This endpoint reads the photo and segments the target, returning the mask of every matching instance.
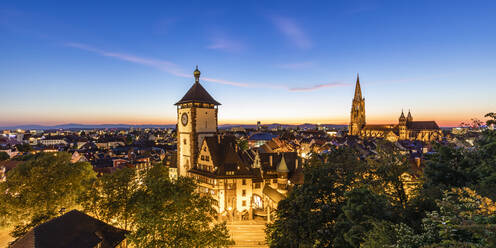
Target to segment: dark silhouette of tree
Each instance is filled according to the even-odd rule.
[[[0,161],[4,161],[10,159],[10,156],[5,152],[0,152]]]
[[[304,184],[296,187],[289,195],[287,199],[282,200],[279,204],[276,213],[276,218],[273,224],[268,225],[267,230],[267,241],[271,247],[312,247],[314,246],[323,247],[331,245],[337,234],[334,222],[342,212],[341,208],[346,201],[345,195],[347,191],[365,184],[365,162],[359,159],[359,153],[353,149],[347,148],[338,148],[323,157],[314,156],[311,158],[305,171]]]

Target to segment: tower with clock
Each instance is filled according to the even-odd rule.
[[[189,171],[197,162],[200,147],[204,138],[208,136],[216,136],[218,129],[218,121],[217,116],[219,103],[207,92],[199,82],[200,72],[197,66],[194,72],[195,82],[181,100],[176,103],[177,109],[177,163],[179,176],[187,176]]]

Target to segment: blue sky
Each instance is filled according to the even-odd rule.
[[[368,123],[395,123],[402,109],[411,109],[416,120],[435,120],[442,125],[454,125],[473,117],[482,118],[485,113],[495,111],[496,73],[496,1],[191,1],[113,1],[1,1],[0,6],[0,85],[2,90],[0,126],[24,124],[96,123],[170,124],[176,121],[176,110],[173,104],[182,97],[193,82],[192,72],[197,63],[202,73],[201,83],[222,105],[219,112],[220,123],[253,123],[257,121],[288,123],[348,123],[357,71],[359,72],[366,104]]]

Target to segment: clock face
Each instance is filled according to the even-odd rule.
[[[188,122],[188,115],[185,113],[183,113],[181,117],[181,121],[184,126],[186,126]]]

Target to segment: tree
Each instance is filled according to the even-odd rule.
[[[492,125],[496,125],[496,113],[492,112],[491,113],[487,113],[485,116],[485,117],[490,118],[490,119],[486,121],[486,125],[488,126]]]
[[[133,136],[134,135],[128,134],[126,137],[126,142],[125,140],[126,145],[130,145],[133,144],[133,143],[135,140]]]
[[[392,144],[385,142],[379,142],[376,150],[377,154],[368,158],[367,163],[372,177],[371,182],[374,191],[389,197],[394,205],[403,209],[406,209],[409,198],[407,192],[413,194],[416,190],[416,185],[412,182],[408,182],[407,178],[411,178],[414,174],[411,164],[407,156],[402,154],[398,149],[392,146]],[[411,187],[408,189],[409,183]]]
[[[215,212],[213,205],[213,199],[209,196],[201,195],[195,191],[196,186],[190,178],[180,178],[174,181],[169,180],[167,168],[160,166],[155,166],[148,170],[144,176],[142,183],[134,195],[132,201],[136,208],[135,214],[133,217],[133,231],[128,238],[137,247],[145,247],[149,248],[156,247],[226,247],[232,244],[229,238],[229,234],[225,223],[213,223]]]
[[[426,187],[439,187],[442,189],[447,189],[453,187],[463,187],[471,184],[476,181],[476,175],[473,170],[480,161],[478,160],[477,156],[474,152],[460,148],[456,148],[448,145],[443,145],[438,147],[438,152],[427,157],[424,173]]]
[[[33,150],[31,146],[29,144],[23,143],[24,144],[19,144],[15,145],[16,149],[20,152],[28,152]]]
[[[426,216],[423,220],[422,230],[418,233],[404,223],[394,224],[387,222],[380,222],[375,224],[373,229],[367,235],[362,247],[474,247],[496,247],[496,241],[496,204],[488,198],[482,197],[469,188],[452,188],[454,189],[444,191],[441,199],[437,200],[437,205],[440,210],[428,212]]]
[[[287,198],[279,202],[274,223],[268,225],[266,230],[268,243],[272,247],[297,247],[330,246],[338,233],[335,226],[335,221],[342,212],[341,207],[347,201],[344,193],[367,183],[365,179],[366,166],[363,160],[359,159],[359,153],[351,148],[344,147],[333,150],[327,155],[320,157],[316,155],[312,156],[305,170],[305,176],[303,185],[295,187],[289,194]]]
[[[333,244],[336,247],[360,247],[361,242],[362,243],[367,232],[373,228],[373,223],[379,221],[386,220],[393,221],[394,212],[392,207],[385,197],[376,194],[366,188],[358,188],[348,192],[345,196],[347,199],[346,204],[341,208],[342,212],[338,218],[337,217],[336,226],[337,234]]]
[[[92,179],[87,188],[78,196],[78,201],[82,206],[84,211],[103,221],[127,230],[129,230],[132,216],[134,212],[131,200],[133,194],[137,191],[139,178],[137,176],[136,169],[127,167],[118,170],[111,174],[106,174],[101,177]]]
[[[5,152],[0,152],[0,161],[4,161],[10,159],[10,156]]]
[[[441,191],[454,187],[469,187],[475,189],[481,194],[490,198],[496,201],[496,192],[493,190],[496,186],[496,130],[484,130],[476,140],[474,145],[474,149],[467,149],[459,148],[449,145],[437,145],[438,152],[427,157],[424,173],[425,188],[437,189],[439,197]]]
[[[7,173],[7,180],[0,184],[0,213],[3,224],[12,224],[16,225],[16,230],[13,234],[18,237],[28,230],[26,227],[34,226],[58,214],[65,209],[71,208],[76,205],[76,197],[84,188],[84,183],[95,177],[92,167],[89,163],[70,163],[71,155],[63,152],[57,153],[42,153],[32,157]]]

